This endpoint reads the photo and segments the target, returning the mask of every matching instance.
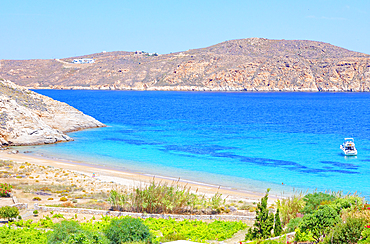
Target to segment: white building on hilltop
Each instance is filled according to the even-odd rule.
[[[89,63],[93,63],[96,61],[93,59],[84,58],[82,59],[74,59],[72,62],[72,63],[77,64],[84,64]]]

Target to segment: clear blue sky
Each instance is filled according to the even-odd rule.
[[[178,0],[118,1],[104,0],[0,0],[0,59],[37,59],[64,58],[106,51],[131,51],[140,50],[163,54],[210,46],[228,40],[255,37],[274,39],[293,39],[323,41],[351,50],[370,54],[370,1],[313,0],[309,1],[298,0],[286,1],[258,0],[248,1],[190,0],[182,1]]]

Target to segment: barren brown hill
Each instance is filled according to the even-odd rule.
[[[18,85],[34,88],[91,89],[177,90],[224,91],[370,91],[370,55],[351,51],[322,42],[298,40],[273,40],[258,38],[245,39],[228,41],[205,48],[156,56],[151,56],[147,53],[135,52],[107,52],[59,60],[1,60],[0,77],[14,81]],[[71,64],[74,58],[93,58],[96,62],[92,64]]]

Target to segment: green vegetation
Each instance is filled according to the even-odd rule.
[[[215,240],[222,241],[231,238],[234,234],[240,230],[247,228],[247,225],[239,221],[222,221],[216,220],[210,223],[207,223],[203,221],[193,220],[187,220],[177,221],[174,219],[159,219],[149,218],[145,220],[145,223],[149,228],[157,233],[156,241],[164,242],[178,240],[190,240],[199,242],[203,242],[207,240]]]
[[[340,223],[333,228],[331,230],[328,236],[324,239],[324,243],[356,243],[360,240],[362,232],[365,228],[366,221],[363,219],[352,218],[348,218],[345,223]]]
[[[125,217],[112,217],[104,216],[97,222],[94,217],[88,220],[77,222],[77,213],[70,219],[66,221],[63,215],[50,212],[50,215],[44,217],[37,222],[30,220],[18,220],[0,229],[0,243],[129,243],[136,243],[140,244],[165,242],[179,240],[189,240],[198,242],[223,241],[232,237],[236,232],[246,229],[247,225],[239,221],[211,221],[163,219],[148,218],[143,220],[139,218]],[[307,241],[319,243],[370,243],[370,205],[364,204],[364,200],[356,195],[343,196],[339,194],[311,194],[295,196],[276,202],[278,207],[275,212],[272,206],[267,206],[269,188],[264,197],[257,203],[255,224],[248,231],[245,238],[253,243],[269,243],[278,244],[293,241],[300,242]],[[164,200],[179,197],[179,201],[184,198],[189,200],[194,199],[186,195],[197,196],[189,193],[189,189],[177,186],[157,185],[153,183],[147,187],[134,189],[135,193],[122,194],[113,191],[111,201],[123,201],[126,208],[135,195],[137,201],[146,204],[147,209],[153,211],[164,212],[162,206]],[[207,199],[202,196],[196,199],[204,199],[202,207],[216,210],[232,204],[221,206],[224,202],[219,194],[215,194],[215,196]],[[13,216],[9,219],[15,219],[20,213],[8,208],[0,208],[0,213]],[[188,203],[175,211],[189,213],[193,203]],[[286,240],[285,233],[295,231],[294,239]],[[279,236],[274,240],[266,240],[273,236]],[[283,229],[283,219],[288,220]],[[17,230],[12,226],[23,227]],[[287,202],[288,208],[282,204]],[[120,203],[115,206],[121,208]],[[169,208],[165,211],[174,211]],[[165,194],[170,194],[166,199]]]
[[[370,227],[370,205],[364,203],[364,199],[356,195],[349,195],[343,196],[340,192],[336,193],[323,193],[317,192],[304,195],[302,193],[296,194],[288,198],[280,200],[276,202],[277,209],[275,214],[274,235],[277,236],[280,234],[279,225],[279,215],[285,228],[281,233],[287,233],[295,231],[294,241],[297,242],[309,241],[317,243],[370,243]],[[272,236],[272,225],[273,221],[272,214],[268,212],[267,203],[268,190],[266,194],[257,205],[256,218],[253,228],[250,229],[246,236],[246,240],[255,240],[251,243],[287,243],[281,240],[262,240]]]
[[[320,192],[316,192],[314,193],[305,195],[303,199],[305,203],[305,205],[303,209],[300,212],[304,214],[312,214],[320,205],[324,205],[329,204],[337,198],[332,194],[329,194]]]
[[[19,214],[19,209],[15,207],[5,206],[0,208],[0,218],[7,219],[9,220],[7,221],[13,221]]]
[[[296,217],[298,218],[291,219],[289,223],[288,222],[287,227],[286,231],[289,232],[287,233],[295,231],[295,229],[297,229],[302,220],[302,218],[300,217]]]
[[[92,229],[83,228],[79,222],[71,220],[67,221],[68,220],[63,220],[62,222],[54,225],[53,231],[48,233],[47,239],[48,243],[56,243],[54,244],[61,243],[59,244],[66,243],[85,243],[104,244],[108,244],[109,242],[106,236],[101,233],[102,232],[90,230]],[[115,243],[121,243],[119,242],[112,242]]]
[[[147,242],[151,242],[152,238],[149,228],[145,225],[141,219],[133,218],[129,218],[128,217],[124,218],[112,219],[108,227],[105,231],[106,237],[113,243],[135,242],[142,241]]]
[[[330,231],[330,229],[341,221],[339,214],[332,208],[328,206],[326,206],[314,212],[313,213],[304,215],[302,219],[302,221],[299,226],[302,231],[308,233],[306,232],[311,231],[313,235],[313,238],[318,242],[322,236],[323,236],[327,235]]]
[[[46,232],[43,230],[32,228],[25,228],[19,229],[13,228],[9,226],[1,226],[0,229],[0,243],[9,244],[45,244],[47,243],[47,239]]]
[[[370,225],[366,225],[368,226],[365,226],[365,231],[364,229],[361,233],[362,239],[357,243],[360,244],[369,244],[370,242]]]
[[[280,213],[279,208],[278,208],[275,215],[274,231],[274,235],[279,237],[282,232],[283,231],[281,222],[280,217]]]
[[[144,220],[130,217],[111,217],[105,216],[99,221],[93,221],[94,218],[89,221],[80,223],[74,220],[63,220],[55,225],[52,221],[59,221],[52,217],[45,216],[40,221],[33,223],[32,220],[14,222],[15,226],[24,228],[17,230],[29,233],[33,230],[48,228],[54,230],[47,233],[44,231],[40,231],[35,234],[35,241],[28,243],[37,243],[36,240],[40,240],[40,235],[43,235],[46,241],[46,234],[48,243],[106,243],[108,239],[111,243],[134,242],[146,243],[151,242],[156,243],[177,240],[191,240],[201,242],[205,242],[209,240],[215,240],[222,241],[232,237],[238,231],[247,228],[247,225],[239,221],[222,221],[216,220],[208,223],[203,221],[195,220],[183,220],[179,221],[174,219],[160,219],[148,218]],[[7,243],[3,241],[0,238],[0,243]],[[58,218],[65,218],[61,214]]]
[[[210,214],[215,213],[220,213],[226,210],[224,206],[225,202],[221,194],[217,193],[212,198],[207,198],[203,195],[199,195],[190,192],[190,187],[184,187],[176,183],[171,185],[156,183],[153,181],[151,184],[145,187],[139,187],[129,192],[125,192],[121,193],[114,190],[110,191],[110,196],[108,200],[112,204],[113,209],[127,211],[153,213],[172,213],[187,214],[206,213]]]
[[[276,202],[277,206],[277,207],[280,211],[280,215],[283,226],[286,226],[290,221],[291,220],[297,217],[297,214],[301,212],[305,205],[305,201],[303,199],[303,195],[304,194],[300,193],[299,194],[295,194],[291,197],[279,200]],[[294,231],[294,230],[295,229],[291,230]]]
[[[270,214],[267,207],[268,195],[270,189],[267,189],[267,191],[265,195],[257,205],[256,215],[256,219],[253,228],[250,228],[246,236],[246,240],[261,239],[265,239],[269,237],[271,237],[271,231],[273,230],[274,224],[274,216],[271,212]]]
[[[298,228],[296,228],[295,231],[294,241],[297,242],[301,242],[314,241],[313,235],[311,231],[303,232]]]
[[[287,243],[286,238],[287,237],[283,236],[282,237],[276,240],[258,240],[250,242],[249,244],[285,244]]]
[[[9,184],[5,183],[0,183],[0,197],[8,197],[10,192],[12,191],[13,186]]]

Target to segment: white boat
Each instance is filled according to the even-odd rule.
[[[354,139],[352,138],[346,138],[345,137],[344,142],[341,146],[340,144],[340,149],[343,151],[344,155],[349,156],[356,156],[357,154],[357,149],[355,147]]]

